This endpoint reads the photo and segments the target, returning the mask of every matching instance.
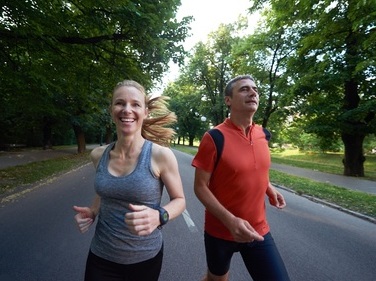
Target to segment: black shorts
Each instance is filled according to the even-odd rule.
[[[90,251],[87,260],[85,275],[85,281],[153,281],[157,281],[159,277],[162,265],[163,253],[163,245],[160,251],[154,258],[139,263],[133,264],[120,264],[112,262],[97,256]]]
[[[264,241],[256,241],[249,243],[240,243],[217,238],[205,233],[205,246],[207,263],[209,271],[213,274],[219,276],[225,275],[229,270],[232,257],[235,252],[240,252],[245,265],[253,280],[261,280],[286,281],[290,280],[283,261],[274,242],[273,236],[269,233],[264,236]]]

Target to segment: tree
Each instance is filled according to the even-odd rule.
[[[206,116],[210,122],[214,125],[221,123],[228,115],[228,110],[224,103],[224,89],[227,82],[234,75],[230,62],[232,47],[239,39],[238,33],[244,28],[244,19],[240,19],[238,23],[225,25],[221,24],[217,31],[210,33],[206,43],[200,42],[194,47],[194,51],[187,64],[185,71],[188,83],[192,85],[196,85],[196,91],[200,96],[202,104],[200,110],[201,115]]]
[[[169,84],[167,88],[165,89],[163,94],[167,96],[171,97],[170,104],[170,109],[175,112],[177,116],[177,120],[176,129],[178,135],[178,139],[188,137],[189,145],[193,146],[195,139],[202,137],[203,133],[207,130],[207,125],[201,120],[200,109],[201,96],[197,94],[196,89],[186,81],[184,75],[182,75],[174,82]]]
[[[273,26],[274,14],[265,12],[263,20],[253,34],[244,37],[239,40],[238,44],[234,45],[231,54],[231,67],[235,73],[243,73],[250,74],[256,79],[260,95],[260,107],[254,119],[264,127],[269,127],[273,134],[273,142],[280,132],[280,128],[286,117],[284,107],[290,106],[290,101],[288,98],[288,80],[287,65],[289,57],[295,50],[296,46],[296,39],[291,36],[290,30],[278,28]],[[273,122],[270,122],[271,118]]]
[[[101,115],[109,103],[108,96],[116,82],[126,79],[134,79],[141,83],[148,89],[152,88],[152,83],[160,78],[168,66],[168,61],[182,62],[185,53],[181,43],[188,36],[190,17],[184,18],[179,22],[175,19],[177,9],[180,4],[179,0],[152,1],[148,0],[138,1],[116,0],[110,2],[102,0],[94,1],[36,1],[6,1],[1,8],[0,25],[0,56],[1,60],[0,71],[1,78],[0,95],[2,107],[7,108],[6,122],[0,122],[2,132],[14,135],[20,134],[29,122],[24,122],[38,116],[32,122],[42,124],[39,119],[44,120],[46,136],[51,135],[48,131],[58,122],[69,122],[76,134],[79,153],[85,149],[85,131],[96,129],[97,125],[92,117]],[[21,124],[17,129],[8,128],[11,123]],[[27,115],[23,114],[21,108],[26,108]],[[12,94],[21,93],[22,97]]]
[[[294,98],[295,110],[310,117],[311,121],[307,129],[321,136],[333,137],[337,132],[341,137],[345,149],[343,162],[344,166],[344,175],[351,176],[364,176],[364,165],[363,142],[366,135],[375,133],[376,128],[375,123],[375,87],[376,73],[375,62],[376,46],[370,42],[375,42],[376,36],[376,6],[373,0],[358,1],[354,0],[344,0],[334,1],[328,0],[318,1],[270,0],[269,4],[275,16],[274,25],[284,29],[291,29],[300,37],[297,47],[297,52],[289,60],[289,72],[295,74],[290,76],[290,84]],[[258,8],[266,1],[254,1],[253,9]]]

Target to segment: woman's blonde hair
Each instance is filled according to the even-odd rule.
[[[145,97],[145,104],[149,111],[148,117],[144,120],[141,133],[144,138],[161,145],[165,146],[169,146],[175,135],[176,131],[169,126],[176,123],[177,119],[176,115],[168,109],[168,103],[169,97],[165,96],[158,96],[153,98],[146,94],[144,87],[137,82],[132,80],[125,80],[119,83],[114,87],[113,93],[119,88],[124,86],[127,87],[133,87],[143,93]]]

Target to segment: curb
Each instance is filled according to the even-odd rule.
[[[370,222],[376,224],[376,218],[371,217],[354,211],[345,208],[340,206],[312,196],[304,194],[301,194],[291,189],[284,186],[273,184],[276,187],[292,193],[297,195],[308,199],[316,203],[319,203],[346,213],[357,217]]]

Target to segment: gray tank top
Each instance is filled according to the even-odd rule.
[[[144,144],[134,171],[125,176],[115,176],[109,173],[108,168],[109,158],[109,154],[115,143],[111,143],[105,150],[99,162],[96,173],[94,186],[97,193],[101,198],[101,202],[96,229],[91,245],[91,251],[96,255],[110,261],[122,264],[132,264],[147,260],[156,256],[162,246],[162,236],[161,232],[158,228],[148,236],[138,236],[130,233],[125,222],[125,214],[130,211],[128,207],[129,203],[152,207],[160,204],[163,188],[163,182],[152,173],[151,166],[151,154],[152,142],[146,140]]]

